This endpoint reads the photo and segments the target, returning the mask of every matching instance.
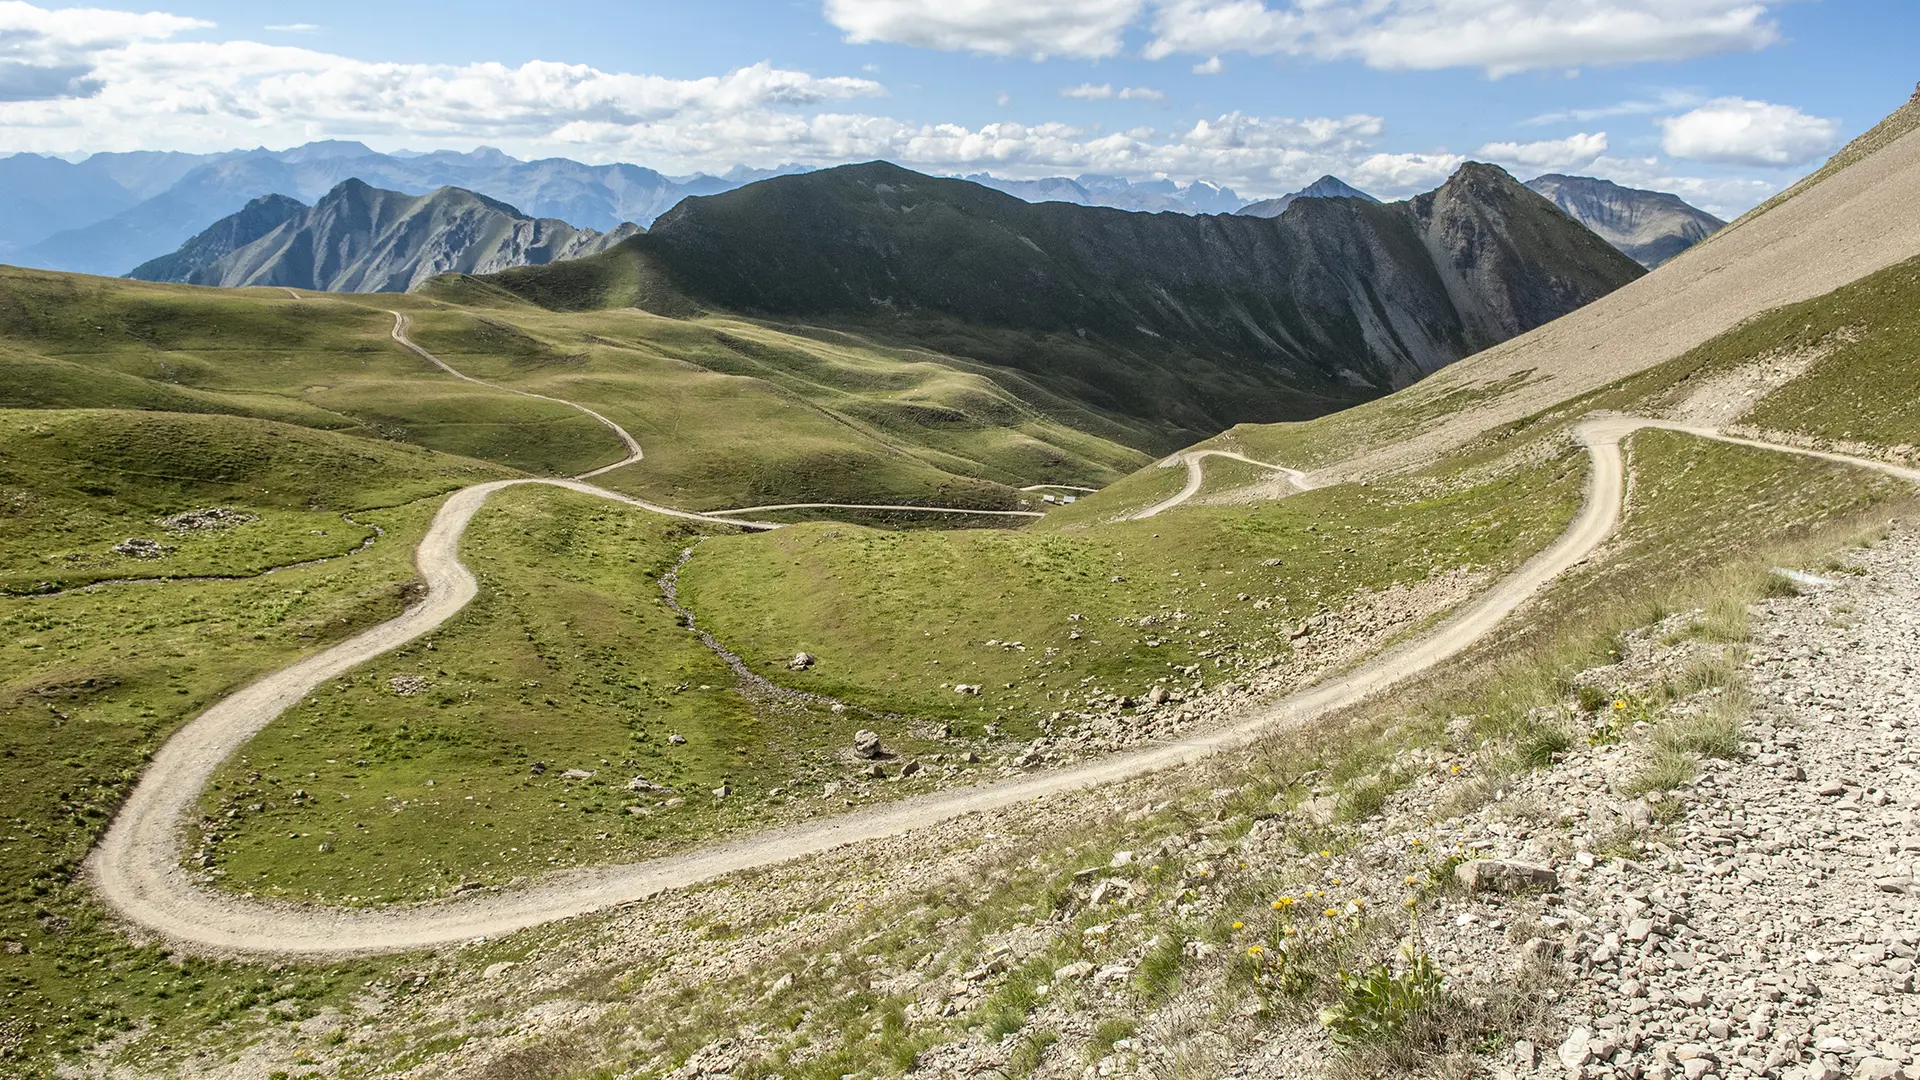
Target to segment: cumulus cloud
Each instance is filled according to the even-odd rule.
[[[295,143],[323,135],[347,138],[403,137],[414,144],[471,146],[475,141],[533,147],[580,123],[636,125],[780,111],[884,94],[881,84],[863,78],[821,77],[760,64],[705,78],[685,79],[598,70],[588,65],[552,63],[446,65],[366,62],[313,50],[242,41],[182,41],[177,35],[209,24],[162,14],[135,15],[112,12],[50,12],[19,3],[0,3],[0,142],[11,149],[62,152],[77,149],[222,149],[270,142]]]
[[[1590,166],[1609,148],[1606,132],[1590,133],[1583,132],[1565,138],[1535,141],[1523,143],[1510,141],[1492,142],[1483,145],[1477,152],[1480,157],[1493,162],[1538,171],[1562,171]]]
[[[1063,97],[1081,100],[1105,100],[1109,99],[1128,100],[1163,101],[1166,95],[1160,90],[1144,87],[1121,88],[1117,90],[1110,84],[1098,84],[1084,83],[1076,86],[1064,88],[1060,92]]]
[[[853,43],[887,42],[948,51],[972,51],[1005,56],[1027,56],[1038,60],[1050,55],[1096,58],[1114,56],[1122,50],[1122,33],[1141,12],[1145,0],[825,0],[824,16]]]
[[[1839,126],[1835,120],[1810,116],[1791,106],[1740,98],[1720,98],[1680,115],[1662,119],[1662,149],[1674,157],[1715,164],[1772,167],[1804,165],[1831,151],[1838,143]]]
[[[1221,73],[1224,69],[1224,65],[1219,55],[1215,55],[1195,65],[1191,69],[1194,74],[1207,75],[1213,75]]]
[[[94,57],[105,50],[122,50],[141,42],[165,41],[182,33],[212,26],[205,21],[159,13],[142,14],[92,9],[45,10],[17,0],[0,1],[0,102],[21,102],[91,97],[103,90],[104,82],[94,74]]]
[[[1530,70],[1682,59],[1710,53],[1761,49],[1780,39],[1777,25],[1766,16],[1771,0],[1281,0],[1272,7],[1261,0],[1162,0],[1153,18],[1154,37],[1145,50],[1150,59],[1180,53],[1206,56],[1235,51],[1337,60],[1358,60],[1379,69],[1481,68],[1494,77]]]

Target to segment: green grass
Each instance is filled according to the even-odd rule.
[[[180,723],[240,684],[399,611],[412,591],[411,553],[435,506],[434,493],[497,469],[404,448],[378,447],[370,460],[358,458],[362,441],[343,436],[281,431],[244,419],[51,412],[3,418],[10,460],[31,460],[41,467],[9,476],[10,491],[27,496],[12,531],[43,539],[90,514],[121,503],[73,501],[74,464],[89,457],[113,460],[106,447],[129,446],[165,474],[126,499],[135,514],[228,504],[260,513],[254,544],[213,546],[194,552],[198,571],[240,579],[191,583],[140,581],[51,596],[0,596],[0,777],[10,801],[0,820],[0,936],[23,950],[0,952],[0,988],[19,1037],[9,1075],[43,1076],[58,1056],[134,1026],[218,1046],[229,1026],[272,1023],[271,1005],[284,1017],[343,1002],[397,961],[382,961],[291,971],[180,959],[158,945],[133,943],[105,918],[75,871],[151,752]],[[260,549],[303,542],[274,534],[302,520],[279,502],[355,508],[360,494],[409,501],[355,515],[386,530],[386,537],[353,556],[253,577]],[[250,473],[194,477],[229,460],[207,450],[209,430],[218,424],[232,428],[214,447],[247,447],[264,438]],[[21,575],[38,559],[29,545],[6,548],[6,572]],[[180,437],[144,440],[171,423]],[[342,453],[350,464],[338,470],[320,467]],[[243,486],[271,479],[272,490]]]
[[[326,686],[260,735],[224,768],[203,798],[203,814],[219,839],[203,847],[226,888],[330,902],[377,903],[441,895],[462,882],[498,883],[563,867],[635,860],[785,814],[844,809],[842,801],[819,798],[825,781],[856,787],[855,765],[836,756],[870,720],[787,706],[757,709],[740,696],[731,673],[665,606],[656,582],[698,537],[683,523],[554,488],[516,488],[496,495],[475,519],[461,551],[481,582],[477,600],[430,638],[397,650]],[[626,784],[637,775],[674,791],[633,793]],[[905,732],[888,731],[893,748],[910,753],[917,741]],[[424,679],[419,693],[396,694],[393,680]],[[595,774],[584,781],[563,778],[572,768]],[[798,806],[775,793],[804,791]],[[710,793],[725,784],[733,793],[722,801]]]
[[[479,462],[451,460],[408,446],[340,437],[287,425],[218,416],[110,411],[0,411],[0,593],[46,592],[107,579],[253,575],[272,567],[344,554],[375,535],[371,527],[341,518],[357,510],[399,505],[442,494],[460,485],[513,475],[508,470]],[[209,507],[232,507],[253,518],[225,529],[169,531],[161,519]],[[154,540],[170,550],[163,558],[141,558],[113,552],[114,546],[131,537]]]
[[[1571,456],[1468,489],[1419,498],[1383,486],[1326,488],[1270,504],[1185,508],[1162,517],[1083,531],[884,533],[844,526],[811,525],[763,535],[718,539],[702,547],[682,578],[684,593],[713,629],[776,679],[872,707],[947,722],[968,737],[999,719],[1014,733],[1029,732],[1051,711],[1080,707],[1090,692],[1141,695],[1154,683],[1181,680],[1175,669],[1199,664],[1209,685],[1233,674],[1239,661],[1287,652],[1290,629],[1322,607],[1339,607],[1358,591],[1426,581],[1429,574],[1471,564],[1499,573],[1545,544],[1570,520],[1583,482],[1583,458]],[[769,661],[801,650],[821,658],[813,669],[795,676]],[[977,698],[954,693],[956,683],[984,687]]]
[[[475,377],[590,405],[630,428],[647,448],[647,465],[605,478],[613,487],[695,508],[793,501],[918,502],[1002,508],[1018,507],[1017,487],[1042,481],[1100,486],[1145,462],[1128,444],[1139,434],[1025,381],[996,382],[977,363],[923,349],[877,345],[852,336],[718,319],[683,321],[628,310],[562,315],[521,304],[461,308],[418,296],[292,298],[280,290],[209,290],[0,269],[0,408],[110,407],[243,415],[409,443],[545,475],[572,475],[616,461],[625,451],[603,426],[571,408],[455,380],[392,342],[390,307],[412,314],[416,339]]]

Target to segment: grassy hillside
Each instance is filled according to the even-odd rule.
[[[974,365],[922,350],[880,349],[851,338],[803,336],[736,321],[683,322],[630,312],[563,317],[524,304],[471,310],[410,296],[371,301],[268,290],[209,290],[0,269],[0,406],[19,408],[128,408],[250,416],[431,448],[543,475],[572,475],[619,460],[624,450],[605,428],[572,408],[455,380],[392,342],[390,306],[413,314],[417,340],[476,377],[584,403],[611,416],[641,438],[650,461],[605,479],[621,489],[696,509],[793,501],[926,503],[1005,508],[1021,502],[1012,489],[1039,481],[1100,485],[1145,460],[1121,441],[1135,437],[1074,402],[1040,393],[1023,397],[977,374]]]
[[[343,1000],[384,967],[373,964],[274,974],[247,965],[181,964],[156,945],[132,943],[109,923],[76,873],[81,860],[153,750],[183,721],[242,683],[399,611],[413,590],[412,551],[441,493],[478,480],[512,475],[498,466],[239,417],[50,410],[0,412],[1,579],[13,593],[107,578],[121,581],[53,595],[0,595],[0,780],[9,794],[0,837],[0,974],[8,1004],[0,1045],[0,1070],[32,1076],[61,1051],[87,1045],[136,1025],[183,1025],[182,1032],[237,1018],[259,1018],[277,1001],[283,1015],[307,1015],[322,1002]],[[224,528],[175,534],[153,520],[216,507],[239,512]],[[155,538],[174,550],[151,560],[115,555],[107,547],[130,535]],[[374,526],[385,534],[351,555]]]

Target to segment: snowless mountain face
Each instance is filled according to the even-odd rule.
[[[1380,200],[1330,175],[1325,175],[1303,189],[1277,198],[1258,201],[1241,207],[1234,212],[1242,215],[1271,218],[1277,218],[1298,199],[1311,198],[1349,197],[1375,203]]]
[[[382,190],[352,178],[340,184],[311,207],[281,195],[263,196],[189,240],[180,250],[137,267],[128,277],[213,286],[278,286],[344,292],[401,292],[442,272],[485,273],[564,260],[602,251],[642,230],[626,222],[607,232],[578,228],[557,219],[531,217],[506,204],[458,188],[444,187],[422,197]]]
[[[1526,186],[1547,198],[1561,209],[1650,270],[1661,265],[1723,227],[1727,223],[1667,193],[1627,188],[1603,179],[1548,174],[1527,182]]]
[[[671,178],[650,169],[624,164],[592,166],[562,158],[525,162],[488,147],[468,153],[380,154],[357,142],[328,141],[281,151],[253,150],[210,155],[158,154],[98,154],[77,165],[29,154],[0,159],[0,257],[16,264],[113,276],[175,251],[185,242],[267,192],[307,202],[320,198],[349,177],[385,189],[418,196],[448,186],[479,192],[541,218],[555,218],[605,232],[630,221],[645,225],[687,195],[719,193],[763,175],[749,170],[739,180],[700,175]]]
[[[767,180],[718,196],[687,199],[642,235],[604,254],[558,267],[513,270],[488,280],[533,302],[566,310],[635,306],[658,312],[720,311],[845,329],[965,354],[1132,423],[1167,426],[1172,446],[1247,419],[1306,418],[1373,397],[1588,303],[1645,273],[1633,261],[1494,166],[1468,165],[1436,191],[1390,206],[1355,198],[1306,198],[1279,220],[1225,214],[1123,213],[1054,201],[1032,204],[963,180],[931,177],[877,162]]]

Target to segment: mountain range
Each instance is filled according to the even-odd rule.
[[[1648,269],[1655,268],[1725,226],[1727,222],[1694,207],[1672,194],[1623,187],[1605,179],[1549,174],[1527,182],[1528,187],[1542,195]]]
[[[631,164],[591,165],[560,158],[523,161],[486,146],[471,152],[379,153],[358,142],[323,141],[278,151],[262,149],[205,154],[145,152],[96,154],[76,163],[27,153],[0,158],[0,260],[27,266],[115,276],[166,254],[263,195],[274,193],[311,203],[350,177],[387,190],[418,196],[451,185],[507,203],[534,217],[562,219],[579,227],[609,231],[628,221],[645,226],[685,197],[721,193],[761,179],[810,171],[808,166],[784,165],[774,169],[733,168],[721,175],[670,176]],[[980,172],[965,178],[1031,202],[1062,202],[1148,212],[1277,214],[1301,196],[1371,197],[1331,176],[1281,198],[1249,203],[1232,189],[1200,180],[1182,186],[1167,178],[1140,182],[1098,174],[1016,181]],[[1671,196],[1618,189],[1610,195],[1567,200],[1563,207],[1610,239],[1662,259],[1696,241],[1705,223],[1718,221]],[[1622,193],[1661,207],[1657,212],[1624,210],[1617,205]]]
[[[1233,190],[1200,179],[1182,186],[1169,179],[1135,182],[1120,177],[1086,173],[1075,178],[1057,177],[1032,180],[1003,179],[984,172],[968,175],[964,179],[1017,197],[1028,202],[1059,202],[1145,212],[1173,212],[1193,214],[1234,213],[1247,203]]]
[[[931,177],[879,162],[771,179],[718,196],[687,198],[643,233],[594,258],[498,274],[480,283],[559,310],[636,306],[673,315],[710,311],[848,330],[977,359],[1114,414],[1184,432],[1220,429],[1245,418],[1305,417],[1378,395],[1566,313],[1642,275],[1642,268],[1495,166],[1468,164],[1436,191],[1392,205],[1351,198],[1301,198],[1282,216],[1143,214],[1054,202],[1034,204],[964,181]],[[461,283],[444,279],[432,286],[461,296]]]
[[[311,207],[283,195],[265,195],[196,236],[175,253],[137,266],[127,277],[212,286],[278,286],[343,292],[403,292],[442,272],[489,273],[513,267],[536,265],[597,253],[640,232],[640,226],[625,222],[608,232],[579,228],[558,219],[529,217],[510,205],[461,189],[447,186],[421,197],[375,188],[355,178],[342,182]]]

